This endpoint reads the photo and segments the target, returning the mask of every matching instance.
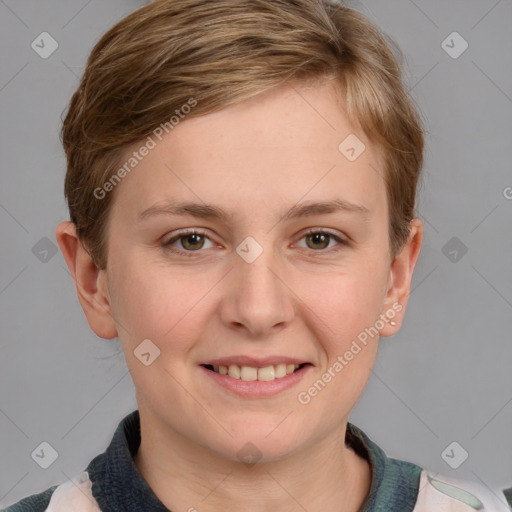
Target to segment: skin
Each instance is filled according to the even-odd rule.
[[[371,479],[369,464],[344,444],[348,416],[366,385],[378,349],[377,335],[306,405],[299,403],[297,393],[308,389],[349,347],[358,334],[399,303],[403,309],[380,329],[380,336],[392,336],[398,331],[407,303],[413,271],[420,251],[424,227],[418,219],[412,220],[409,240],[393,262],[390,257],[386,191],[382,177],[382,155],[358,127],[350,125],[335,83],[285,85],[216,113],[181,121],[116,188],[107,234],[108,238],[107,269],[98,271],[80,241],[71,222],[60,223],[55,234],[75,281],[78,295],[92,331],[105,339],[119,337],[137,392],[142,438],[134,463],[167,509],[209,512],[238,508],[249,512],[341,510],[357,512],[369,491]],[[275,396],[266,398],[240,398],[215,384],[198,365],[206,360],[242,354],[257,357],[279,354],[299,358],[312,364],[301,383]],[[229,221],[160,214],[137,220],[141,211],[166,200],[208,203],[233,214]],[[295,204],[341,199],[368,207],[368,218],[344,211],[286,220],[283,216]],[[353,163],[338,150],[338,144],[353,132],[367,147]],[[135,348],[147,337],[160,349],[160,356],[146,367],[134,355]],[[248,235],[254,238],[264,250],[254,262],[246,263],[235,250]],[[174,241],[172,248],[192,254],[189,258],[165,248],[163,244],[185,227],[205,230],[208,237],[190,241],[186,236]],[[238,461],[237,452],[249,441],[257,447],[263,457],[252,467]],[[342,245],[332,237],[323,242],[303,233],[308,227],[328,230],[347,242]]]

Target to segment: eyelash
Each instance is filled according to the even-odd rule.
[[[177,234],[163,243],[163,247],[175,253],[189,257],[194,257],[194,253],[202,252],[201,249],[194,251],[189,251],[182,249],[178,249],[170,245],[183,237],[197,234],[205,237],[211,240],[206,231],[199,230],[197,229],[191,229],[189,230],[183,231]],[[332,248],[328,249],[321,249],[317,250],[311,249],[310,250],[316,253],[325,253],[336,252],[342,249],[343,247],[348,245],[348,242],[328,230],[315,228],[310,228],[301,236],[300,240],[309,235],[316,234],[325,234],[339,243],[342,247],[335,249]]]

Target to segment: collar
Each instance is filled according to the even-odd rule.
[[[133,457],[137,452],[141,439],[139,410],[135,410],[124,418],[119,424],[110,444],[105,452],[95,457],[89,464],[86,470],[92,483],[92,494],[97,501],[102,512],[117,512],[121,510],[128,512],[138,512],[146,510],[157,512],[170,512],[156,496],[143,478],[134,462]],[[418,494],[419,481],[421,468],[414,464],[390,458],[355,425],[347,423],[346,443],[359,455],[369,461],[372,475],[371,490],[359,512],[375,512],[387,510],[413,511]]]

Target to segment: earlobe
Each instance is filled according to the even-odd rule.
[[[99,337],[107,339],[115,338],[118,334],[111,310],[106,283],[106,271],[98,269],[76,233],[76,226],[70,221],[60,222],[56,229],[56,238],[75,283],[77,295],[91,328]]]
[[[391,265],[387,295],[384,304],[385,309],[383,312],[389,319],[384,328],[380,331],[380,336],[385,337],[391,336],[398,332],[404,316],[409,297],[413,273],[416,264],[420,253],[423,236],[423,225],[421,221],[415,218],[411,222],[408,240],[394,260]],[[389,312],[395,313],[392,319]],[[391,320],[396,323],[391,325]]]

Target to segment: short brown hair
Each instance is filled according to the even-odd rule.
[[[67,157],[65,192],[71,217],[81,241],[85,242],[98,268],[106,267],[106,226],[114,194],[99,199],[94,192],[114,175],[128,146],[144,139],[173,112],[193,98],[196,105],[188,116],[199,116],[220,110],[291,80],[308,81],[330,76],[338,79],[345,92],[344,102],[350,119],[360,125],[369,139],[382,147],[384,159],[383,177],[385,181],[389,208],[390,253],[394,256],[407,240],[410,222],[414,216],[416,188],[423,161],[423,133],[418,113],[402,80],[399,52],[392,40],[382,33],[360,13],[344,5],[326,0],[223,0],[157,0],[130,14],[108,30],[92,50],[78,88],[72,97],[62,128],[62,141]]]

